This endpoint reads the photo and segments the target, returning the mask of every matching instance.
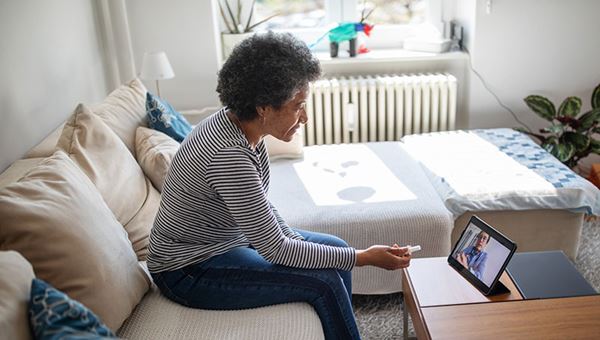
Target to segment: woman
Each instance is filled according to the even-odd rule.
[[[267,198],[269,182],[269,162],[263,139],[267,134],[284,141],[290,141],[298,128],[307,121],[305,106],[309,83],[320,76],[320,66],[305,44],[286,34],[269,33],[255,35],[237,46],[219,72],[217,91],[225,107],[202,122],[184,141],[174,158],[163,188],[161,203],[150,238],[148,265],[156,284],[164,295],[174,301],[190,307],[209,309],[238,309],[301,301],[311,303],[318,313],[327,339],[360,339],[351,305],[351,269],[355,266],[373,265],[390,270],[407,267],[411,261],[407,249],[394,246],[373,246],[365,250],[356,250],[337,237],[290,228]]]

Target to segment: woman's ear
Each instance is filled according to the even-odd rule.
[[[264,118],[264,117],[267,112],[267,107],[265,106],[256,106],[256,110],[258,114],[259,118]]]
[[[269,106],[257,106],[256,109],[258,116],[257,116],[259,120],[263,125],[265,121],[265,119],[266,115],[267,117],[268,111]]]

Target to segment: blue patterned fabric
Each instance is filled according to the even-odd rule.
[[[147,118],[149,127],[162,132],[168,135],[177,141],[181,143],[192,130],[192,127],[182,115],[177,111],[165,100],[153,95],[149,92],[147,92],[146,104]]]
[[[576,174],[568,167],[559,161],[552,155],[542,148],[526,135],[520,132],[510,129],[505,128],[501,129],[482,129],[472,130],[473,133],[495,145],[508,156],[544,178],[556,188],[580,188],[586,180]]]
[[[46,339],[50,340],[59,339],[116,339],[116,337],[110,329],[102,323],[96,315],[80,303],[71,299],[64,293],[54,288],[43,280],[33,278],[29,306],[30,324],[36,339]]]
[[[445,206],[457,217],[467,211],[526,210],[535,209],[562,209],[596,215],[600,215],[600,190],[566,166],[524,134],[509,128],[485,129],[449,131],[406,136],[402,138],[403,146],[415,159],[421,163],[430,181],[444,202]]]

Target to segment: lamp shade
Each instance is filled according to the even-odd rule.
[[[175,77],[173,70],[165,52],[162,51],[158,52],[146,52],[143,59],[141,72],[139,77],[146,80],[156,80],[169,79]]]

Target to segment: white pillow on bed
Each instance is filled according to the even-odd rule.
[[[265,146],[267,150],[271,161],[284,158],[291,159],[303,158],[303,134],[298,130],[294,135],[292,140],[290,142],[286,142],[279,140],[272,136],[268,135],[264,137]]]

